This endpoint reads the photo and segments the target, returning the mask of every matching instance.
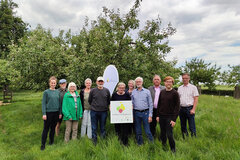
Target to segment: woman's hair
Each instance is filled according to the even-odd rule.
[[[49,83],[53,80],[55,80],[57,83],[57,78],[55,76],[51,76],[49,79]]]
[[[125,83],[123,82],[119,82],[117,86],[116,91],[118,91],[118,87],[122,85],[125,87],[126,87]]]
[[[134,80],[130,80],[129,79],[128,84],[129,82],[132,83],[134,88],[135,88],[135,81]]]
[[[86,79],[84,84],[86,84],[87,80],[88,82],[89,80],[92,85],[92,80],[89,78]]]
[[[70,82],[68,86],[68,90],[69,90],[71,86],[75,86],[77,91],[77,87],[75,83],[74,82]]]

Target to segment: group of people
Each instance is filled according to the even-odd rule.
[[[44,150],[49,129],[50,129],[49,138],[49,145],[54,144],[54,135],[58,136],[60,126],[62,119],[66,122],[66,127],[64,141],[67,143],[70,139],[70,134],[73,140],[77,139],[78,125],[79,120],[82,118],[81,131],[81,137],[87,136],[96,146],[97,142],[97,135],[98,123],[100,127],[100,138],[106,138],[106,121],[110,107],[110,101],[117,101],[132,100],[133,115],[134,123],[129,123],[115,124],[115,131],[123,145],[128,145],[128,136],[135,131],[137,144],[141,145],[143,144],[142,125],[149,141],[153,143],[156,137],[156,129],[157,123],[159,123],[161,132],[160,137],[164,149],[166,150],[167,138],[172,152],[176,152],[173,134],[173,127],[175,126],[177,117],[180,117],[181,128],[183,139],[184,139],[188,136],[187,121],[191,135],[196,137],[195,116],[195,112],[199,95],[196,86],[189,83],[190,79],[190,75],[185,72],[182,76],[183,85],[179,87],[177,91],[173,89],[174,81],[172,77],[168,76],[164,78],[164,86],[161,86],[161,79],[159,75],[154,75],[153,80],[153,85],[147,89],[143,87],[143,78],[139,77],[128,82],[128,89],[126,89],[126,85],[122,82],[118,83],[116,91],[111,95],[109,90],[103,86],[104,84],[104,77],[98,77],[96,81],[97,87],[92,89],[92,80],[88,78],[85,81],[85,88],[80,91],[78,95],[76,83],[72,82],[68,84],[68,88],[66,90],[67,82],[64,78],[59,81],[60,88],[56,90],[57,80],[55,77],[50,77],[49,82],[49,89],[45,90],[43,94],[42,107],[44,126],[42,134],[42,139],[41,150]]]

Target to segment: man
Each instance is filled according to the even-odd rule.
[[[60,88],[58,89],[60,93],[60,101],[61,103],[60,104],[62,109],[62,106],[63,98],[66,92],[67,92],[66,85],[67,87],[67,83],[66,79],[61,79],[59,82]],[[63,117],[64,116],[62,116],[57,123],[55,130],[56,136],[58,136],[60,131],[60,127]]]
[[[199,93],[198,92],[197,87],[189,83],[190,79],[190,75],[187,73],[183,73],[182,76],[183,85],[178,88],[178,92],[180,96],[180,105],[181,107],[179,117],[180,115],[181,128],[183,139],[185,139],[185,136],[188,136],[187,126],[187,122],[188,120],[189,127],[190,133],[191,131],[191,136],[195,136],[196,137],[195,117],[196,105],[197,107]]]
[[[143,80],[141,77],[137,77],[135,80],[137,88],[132,91],[132,96],[131,94],[132,99],[134,115],[134,121],[135,125],[136,137],[138,145],[142,145],[143,144],[142,131],[141,123],[143,123],[143,126],[146,134],[149,140],[149,141],[153,142],[153,137],[151,133],[149,123],[153,122],[152,121],[152,115],[153,105],[151,95],[149,90],[144,88],[143,87]]]
[[[160,95],[159,98],[157,110],[157,120],[160,124],[161,133],[160,138],[162,142],[164,149],[166,148],[166,144],[167,138],[168,138],[170,146],[172,152],[176,152],[175,146],[175,142],[173,136],[173,127],[175,126],[177,117],[178,117],[180,106],[180,101],[178,92],[172,88],[174,83],[174,79],[172,77],[168,76],[165,79],[164,77],[164,82],[166,89],[162,90]]]
[[[91,90],[90,92],[88,101],[90,105],[91,109],[91,114],[90,112],[91,117],[92,133],[92,139],[94,144],[96,145],[97,141],[97,132],[98,122],[100,123],[100,127],[101,135],[102,138],[105,138],[106,134],[105,128],[107,116],[108,107],[110,104],[110,93],[108,89],[104,87],[103,86],[104,82],[104,78],[102,77],[98,77],[96,83],[97,83],[97,87]]]
[[[160,93],[164,88],[165,90],[165,87],[160,85],[161,83],[161,79],[159,75],[154,75],[153,80],[153,82],[154,86],[151,86],[148,88],[151,94],[153,105],[153,111],[152,122],[150,124],[150,129],[153,136],[154,138],[156,131],[156,127],[157,123],[156,119],[157,109],[158,101]]]

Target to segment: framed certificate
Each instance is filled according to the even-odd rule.
[[[111,101],[110,104],[110,123],[114,124],[117,123],[133,123],[133,112],[132,101]]]

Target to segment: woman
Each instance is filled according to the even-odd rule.
[[[128,144],[128,137],[131,125],[132,124],[125,123],[121,123],[123,124],[115,124],[115,130],[120,140],[123,144],[127,146]],[[118,83],[117,88],[117,92],[113,93],[111,100],[114,101],[120,101],[127,100],[131,100],[131,98],[129,94],[130,93],[125,92],[125,86],[126,86],[123,82],[119,82],[121,83]]]
[[[129,93],[130,97],[132,92],[135,88],[135,81],[133,80],[129,80],[128,83],[128,89],[127,92]]]
[[[135,81],[133,80],[129,80],[128,83],[128,90],[126,90],[127,94],[128,92],[131,97],[132,92],[135,88]],[[133,122],[131,125],[130,123],[129,131],[130,129],[129,134],[131,134],[135,133],[135,127]]]
[[[63,120],[65,120],[66,125],[65,136],[65,141],[66,143],[69,142],[71,130],[72,130],[72,138],[73,140],[77,139],[78,125],[78,121],[82,116],[82,107],[80,97],[77,91],[76,92],[77,88],[76,85],[74,82],[70,82],[68,86],[68,91],[65,95],[63,99],[62,110],[62,111],[64,115]]]
[[[81,90],[80,95],[83,108],[84,111],[83,116],[82,124],[81,129],[81,137],[84,137],[87,131],[87,135],[90,140],[92,137],[91,119],[90,113],[91,111],[90,105],[88,101],[88,98],[91,90],[92,80],[88,78],[85,80],[85,84],[86,88]]]
[[[54,141],[55,128],[59,118],[60,120],[62,116],[61,112],[60,101],[60,95],[59,91],[55,89],[57,83],[57,79],[53,76],[49,78],[49,84],[50,88],[44,91],[43,95],[42,104],[42,111],[43,115],[42,118],[44,121],[44,126],[42,134],[41,150],[43,150],[45,149],[45,145],[49,129],[50,129],[49,142],[50,146],[51,145],[55,142]]]

